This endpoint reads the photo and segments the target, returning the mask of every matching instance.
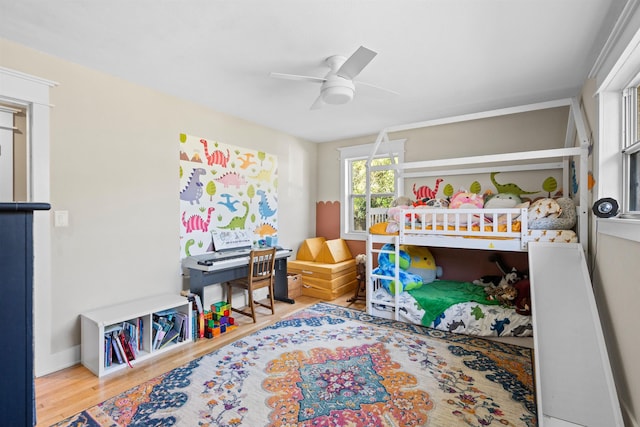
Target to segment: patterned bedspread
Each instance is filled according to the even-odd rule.
[[[458,303],[450,306],[428,324],[424,324],[425,311],[408,292],[402,292],[399,296],[400,315],[408,322],[419,324],[441,330],[477,336],[533,336],[532,316],[519,315],[514,309],[495,305],[486,305],[474,301]],[[375,310],[386,311],[392,311],[393,307],[383,303],[393,303],[393,298],[385,289],[381,288],[373,292],[372,299]]]

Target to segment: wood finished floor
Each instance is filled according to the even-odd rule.
[[[268,325],[294,312],[312,305],[320,300],[311,297],[303,296],[296,299],[295,305],[276,301],[276,313],[273,317],[268,310],[260,308],[257,323],[253,324],[250,318],[240,315],[234,316],[239,327],[234,330],[214,339],[203,339],[198,341],[137,364],[133,369],[126,369],[99,379],[81,364],[35,379],[37,422],[37,427],[49,426],[148,380],[171,370]],[[349,293],[332,301],[330,303],[365,310],[364,302],[349,303],[347,300],[353,295]]]

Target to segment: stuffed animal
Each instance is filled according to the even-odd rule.
[[[493,208],[513,208],[522,203],[521,198],[517,194],[513,193],[498,193],[496,194],[488,194],[484,196],[484,208],[490,209]]]
[[[487,275],[483,276],[479,279],[473,281],[474,284],[488,288],[505,288],[516,283],[524,278],[521,272],[514,268],[512,270],[500,276],[498,275]]]
[[[405,221],[402,217],[402,210],[404,209],[411,208],[413,203],[409,197],[402,196],[395,199],[387,211],[387,220],[386,233],[392,234],[398,232],[401,225]]]
[[[420,276],[425,284],[432,282],[438,277],[442,276],[442,268],[436,265],[434,257],[428,248],[423,246],[401,245],[400,249],[406,252],[411,257],[411,262],[407,271],[416,274]]]
[[[522,315],[531,315],[532,303],[531,305],[530,286],[530,282],[528,278],[525,278],[513,285],[517,291],[517,295],[513,302],[516,312]]]
[[[395,280],[381,279],[382,286],[393,296],[396,292],[400,293],[404,291],[419,288],[424,283],[422,277],[419,275],[408,271],[411,265],[411,257],[405,250],[400,250],[399,270],[399,279],[400,283],[396,283]],[[378,267],[371,273],[386,276],[395,276],[395,253],[381,252],[378,257]],[[386,244],[380,249],[383,251],[394,251],[394,244]]]
[[[468,209],[483,208],[484,201],[482,195],[481,195],[463,190],[460,190],[452,196],[449,205],[449,209]]]
[[[499,254],[495,253],[489,256],[489,261],[495,263],[502,275],[498,276],[493,275],[483,276],[478,280],[474,280],[473,283],[482,286],[493,286],[506,287],[506,285],[512,285],[523,279],[528,277],[527,273],[519,271],[515,267],[509,268],[504,262]]]
[[[497,300],[503,305],[514,307],[517,313],[524,315],[531,315],[531,309],[530,284],[527,274],[518,270],[514,267],[509,270],[501,258],[498,254],[492,254],[488,259],[495,263],[499,270],[503,273],[502,276],[484,276],[472,283],[479,285],[484,286],[487,298],[491,300]]]
[[[487,299],[492,300],[497,300],[502,305],[512,307],[510,306],[514,306],[518,293],[517,289],[512,285],[507,285],[504,287],[488,287],[484,289],[487,295]]]

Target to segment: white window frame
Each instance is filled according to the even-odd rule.
[[[368,159],[371,154],[374,144],[373,143],[339,148],[340,154],[340,219],[341,238],[347,240],[366,240],[367,236],[367,231],[357,231],[352,229],[351,219],[353,215],[351,211],[351,170],[350,165],[352,161]],[[390,155],[397,156],[398,163],[404,163],[404,150],[406,139],[394,140],[381,144],[374,158],[378,158],[389,157]],[[397,175],[397,170],[396,172],[394,199],[403,192],[402,180]]]
[[[599,126],[597,150],[596,185],[594,189],[593,200],[609,197],[617,200],[623,213],[628,209],[628,177],[624,151],[627,143],[625,137],[628,132],[626,113],[630,109],[626,108],[627,99],[625,95],[630,87],[637,83],[640,72],[640,9],[634,6],[629,8],[621,16],[612,32],[608,43],[592,71],[591,75],[596,78],[598,85],[596,92],[598,105],[598,122]],[[625,215],[613,218],[597,219],[596,223],[597,233],[607,234],[640,242],[640,219]]]
[[[640,80],[640,69],[639,73],[629,87],[623,91],[623,129],[624,133],[623,140],[623,147],[621,151],[622,157],[622,212],[624,217],[640,219],[640,210],[637,199],[635,206],[631,206],[633,183],[638,184],[637,173],[635,177],[631,175],[631,165],[634,158],[637,160],[638,153],[640,153],[640,139],[638,136],[638,91],[638,87]]]

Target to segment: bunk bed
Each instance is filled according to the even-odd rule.
[[[560,169],[562,173],[562,189],[569,189],[569,176],[577,169],[577,190],[570,194],[575,206],[576,223],[573,229],[577,242],[540,241],[544,231],[531,233],[529,210],[524,208],[489,211],[454,211],[439,208],[426,213],[417,209],[401,210],[397,233],[368,234],[366,263],[367,277],[366,305],[368,314],[417,323],[419,318],[409,316],[402,306],[417,306],[405,292],[387,292],[386,301],[377,298],[384,280],[399,282],[400,245],[409,245],[503,251],[527,252],[531,299],[531,321],[535,367],[537,418],[539,426],[620,426],[624,424],[586,261],[588,257],[588,137],[578,101],[574,98],[564,101],[570,108],[565,148],[443,160],[434,160],[393,165],[398,171],[396,179],[403,180],[410,177],[443,175],[445,170],[448,174],[487,173],[494,171],[537,169]],[[385,129],[379,134],[368,162],[370,170],[385,168],[371,165],[371,161],[382,143],[388,141],[388,133],[423,127],[424,123]],[[391,275],[373,274],[373,258],[381,255],[393,255],[395,265]],[[377,222],[384,221],[384,213],[371,208],[371,193],[367,188],[367,231]],[[525,340],[530,338],[488,338],[492,339]],[[454,328],[453,332],[472,332]],[[384,249],[385,245],[392,245],[392,250]],[[557,163],[546,163],[555,158]]]
[[[380,208],[370,208],[371,194],[367,187],[367,279],[367,312],[376,316],[414,323],[447,331],[482,336],[531,336],[534,330],[531,316],[501,305],[489,305],[477,297],[453,303],[435,318],[424,314],[430,311],[423,300],[418,301],[410,291],[389,291],[384,282],[400,283],[400,250],[407,245],[416,246],[526,252],[531,242],[579,242],[586,254],[588,238],[587,216],[588,192],[587,185],[579,185],[577,194],[565,194],[564,200],[572,203],[563,209],[573,220],[569,230],[565,229],[561,217],[548,229],[543,228],[547,223],[538,221],[537,212],[530,210],[532,204],[507,208],[490,208],[454,209],[438,207],[408,206],[396,213],[397,231],[388,232],[389,219]],[[576,134],[568,130],[564,148],[509,153],[448,159],[429,160],[382,166],[373,166],[370,161],[384,149],[389,133],[423,127],[425,123],[386,129],[380,132],[369,158],[369,171],[396,169],[397,188],[402,191],[405,180],[412,178],[437,177],[528,171],[557,171],[561,176],[561,189],[571,189],[572,177],[577,182],[587,183],[588,142],[579,106],[575,99],[559,101],[570,108],[569,125],[577,130],[579,146],[575,146]],[[373,267],[381,254],[390,255],[396,262],[392,273],[381,273]],[[549,104],[541,104],[539,108],[549,108]]]

